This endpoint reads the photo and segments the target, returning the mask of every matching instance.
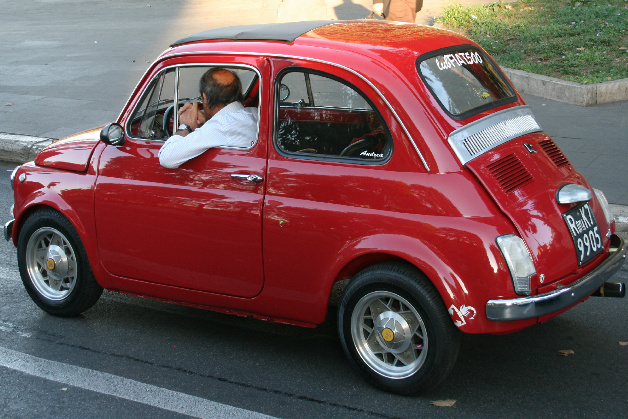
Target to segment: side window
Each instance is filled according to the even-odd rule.
[[[136,107],[132,117],[129,122],[128,131],[132,137],[146,139],[163,139],[167,138],[167,134],[164,128],[164,115],[169,107],[173,106],[174,100],[174,89],[175,71],[173,69],[162,72],[151,82],[142,99]]]
[[[361,162],[381,162],[387,159],[392,151],[392,141],[389,131],[379,114],[364,95],[348,83],[333,77],[302,70],[293,70],[280,75],[277,80],[277,119],[275,136],[276,146],[280,152],[302,157],[330,159],[351,159]]]
[[[198,99],[200,96],[199,85],[201,77],[209,70],[215,67],[203,66],[185,66],[179,68],[179,80],[178,93],[179,101],[188,101],[194,99]],[[257,73],[251,69],[245,68],[231,68],[228,66],[221,67],[230,70],[238,76],[242,84],[243,94],[247,93],[251,85],[257,77]]]
[[[175,94],[179,107],[188,102],[200,102],[200,95],[199,86],[201,77],[214,66],[183,66],[170,68],[158,74],[150,83],[127,125],[127,131],[129,135],[136,138],[156,140],[165,140],[171,135],[174,124]],[[245,107],[258,107],[258,102],[259,75],[252,69],[246,68],[232,68],[224,66],[233,72],[241,79]]]

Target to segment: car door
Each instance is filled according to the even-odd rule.
[[[369,236],[394,234],[404,224],[394,217],[401,209],[396,206],[400,195],[407,195],[406,184],[401,181],[408,171],[393,172],[395,165],[401,163],[407,168],[405,157],[409,154],[404,141],[393,142],[393,132],[403,141],[401,132],[385,106],[369,85],[352,73],[335,66],[298,59],[277,60],[273,61],[274,87],[276,94],[272,145],[269,149],[268,177],[264,218],[264,252],[267,289],[275,287],[298,296],[300,312],[307,313],[307,321],[321,321],[325,314],[318,309],[326,306],[328,296],[325,282],[335,278],[337,265],[346,255],[347,249]]]
[[[95,193],[95,215],[100,257],[104,267],[121,281],[130,279],[190,289],[243,297],[253,297],[261,291],[263,284],[261,237],[261,217],[265,184],[266,158],[266,101],[258,99],[263,82],[261,59],[242,57],[240,63],[223,63],[216,57],[212,63],[164,67],[147,84],[131,115],[123,122],[125,129],[125,142],[121,147],[107,146],[100,157],[98,178]],[[158,153],[173,128],[174,102],[195,101],[198,94],[198,80],[205,70],[218,66],[228,68],[239,74],[249,102],[261,102],[258,139],[247,149],[215,148],[185,163],[177,169],[166,169],[159,164]]]

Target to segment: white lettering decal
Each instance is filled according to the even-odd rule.
[[[364,151],[359,155],[361,156],[377,158],[382,158],[385,156],[382,154],[378,154],[374,152],[370,152]]]
[[[453,54],[450,54],[446,56],[450,64],[450,67],[456,67],[457,63],[457,62]]]
[[[435,62],[439,70],[444,70],[460,66],[476,64],[483,63],[483,60],[479,52],[459,52],[461,53],[443,55],[440,59],[436,58]]]
[[[449,314],[453,317],[454,323],[457,327],[461,327],[467,323],[465,317],[469,320],[473,320],[477,313],[476,309],[471,306],[462,305],[459,309],[452,305],[448,310]]]

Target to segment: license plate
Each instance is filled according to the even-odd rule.
[[[574,243],[579,265],[586,263],[598,254],[603,248],[602,240],[597,221],[588,203],[584,203],[573,208],[563,214],[564,219],[570,232]]]

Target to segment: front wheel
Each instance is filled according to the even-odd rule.
[[[412,267],[402,263],[383,263],[369,268],[359,273],[346,288],[339,309],[338,323],[341,342],[346,355],[373,384],[387,391],[400,394],[413,394],[433,388],[445,379],[455,364],[459,347],[459,333],[450,318],[446,308],[437,291],[425,276]]]
[[[53,210],[46,209],[37,212],[28,218],[20,232],[18,240],[18,264],[22,280],[29,295],[38,306],[50,314],[61,316],[71,316],[79,314],[94,305],[101,295],[103,290],[94,278],[84,249],[77,232],[65,217]]]

